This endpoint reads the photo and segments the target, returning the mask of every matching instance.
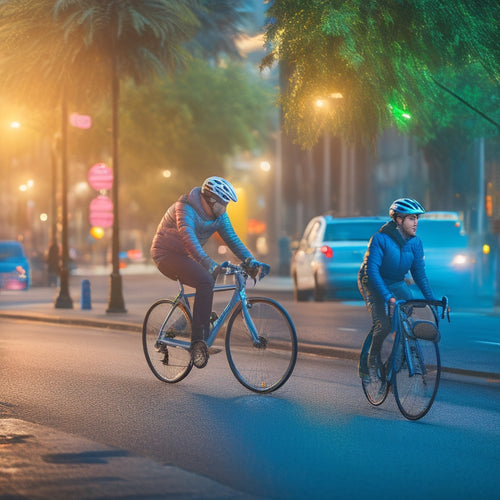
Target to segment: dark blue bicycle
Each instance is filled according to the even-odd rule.
[[[441,366],[438,344],[440,339],[439,320],[446,316],[449,322],[448,299],[444,296],[442,300],[417,299],[396,301],[392,315],[392,334],[387,336],[382,347],[381,354],[376,363],[369,363],[369,377],[362,378],[363,389],[368,401],[376,407],[384,402],[391,387],[393,388],[394,396],[399,409],[406,418],[413,420],[421,419],[431,408],[439,386]]]

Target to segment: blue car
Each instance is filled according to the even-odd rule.
[[[469,244],[468,238],[458,214],[454,212],[428,212],[419,218],[417,234],[422,240],[424,247],[426,272],[435,295],[439,297],[445,295],[455,297],[459,295],[470,296],[474,289],[475,255]]]
[[[30,285],[30,267],[21,243],[17,241],[0,241],[0,289],[9,290],[27,290]]]

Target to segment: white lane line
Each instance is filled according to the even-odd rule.
[[[480,340],[474,342],[478,343],[491,345],[500,346],[500,342],[484,341],[478,341]]]

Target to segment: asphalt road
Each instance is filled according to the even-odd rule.
[[[364,498],[380,494],[386,499],[419,498],[494,499],[498,496],[499,480],[500,411],[498,381],[444,374],[435,404],[427,416],[419,422],[408,422],[399,413],[391,395],[381,408],[372,408],[364,398],[356,371],[356,363],[351,360],[301,354],[292,377],[282,389],[270,395],[256,395],[243,388],[232,376],[223,352],[212,357],[204,370],[195,370],[180,384],[168,385],[157,381],[149,371],[142,355],[139,334],[132,332],[0,319],[0,370],[2,382],[1,417],[31,422],[125,452],[131,456],[147,458],[153,464],[170,464],[194,474],[193,481],[208,478],[237,492],[263,498]]]

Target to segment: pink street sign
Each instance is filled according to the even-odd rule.
[[[100,195],[94,199],[90,203],[90,209],[89,220],[91,225],[100,227],[105,228],[112,227],[113,221],[113,205],[112,201],[108,196]]]
[[[96,190],[108,190],[112,188],[113,182],[113,170],[104,163],[98,163],[91,167],[88,174],[88,182],[91,187]]]
[[[91,128],[92,124],[92,120],[90,116],[88,115],[83,115],[76,113],[71,113],[70,116],[70,124],[75,127],[78,128],[83,129],[87,129]]]

